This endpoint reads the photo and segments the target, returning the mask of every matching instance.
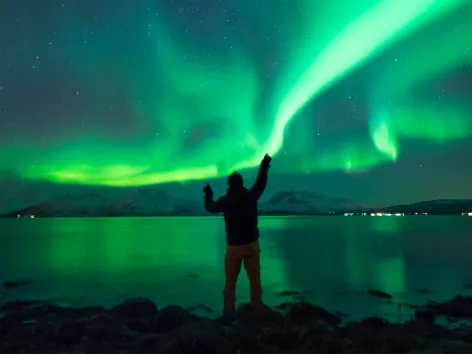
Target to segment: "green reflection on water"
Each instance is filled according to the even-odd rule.
[[[220,306],[224,279],[223,269],[225,248],[224,225],[222,218],[137,218],[0,220],[0,281],[27,279],[34,280],[30,287],[20,288],[11,293],[11,298],[43,296],[47,298],[65,296],[73,303],[77,298],[89,304],[116,302],[118,297],[147,296],[160,304],[178,303],[187,306],[203,303],[215,307]],[[386,307],[367,297],[339,297],[340,290],[364,292],[374,288],[394,294],[411,293],[418,288],[435,288],[445,296],[453,296],[457,288],[461,289],[472,265],[470,254],[472,247],[472,218],[422,217],[285,217],[281,218],[260,218],[262,259],[261,269],[265,302],[274,305],[287,300],[277,295],[281,290],[312,291],[310,299],[335,310],[374,314]],[[248,301],[249,297],[248,282],[243,271],[238,284],[238,302]]]

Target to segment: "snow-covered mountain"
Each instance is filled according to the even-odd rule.
[[[326,214],[331,213],[363,210],[366,208],[358,203],[346,199],[329,197],[318,193],[302,191],[285,191],[274,194],[267,202],[260,203],[260,209],[265,212],[287,212],[301,214]]]
[[[51,200],[8,213],[9,216],[28,216],[33,215],[37,217],[76,217],[99,216],[147,216],[170,215],[207,215],[203,205],[203,200],[193,200],[182,198],[174,198],[156,187],[139,188],[115,190],[111,192],[95,192],[72,194],[67,194]],[[259,207],[261,214],[316,214],[365,209],[359,204],[343,199],[328,197],[317,193],[289,191],[276,193],[267,201],[261,202]]]
[[[372,209],[371,212],[392,213],[397,213],[414,214],[418,213],[437,214],[451,214],[472,213],[472,199],[443,199],[441,200],[422,201],[422,202],[403,205],[390,206],[385,208],[376,209]]]
[[[52,199],[57,198],[66,193],[64,186],[59,185],[55,188],[48,188],[48,184],[30,183],[29,184],[11,180],[7,181],[2,180],[0,183],[0,214],[2,214],[26,207],[31,205],[35,205],[46,202]]]
[[[165,215],[196,215],[203,214],[203,205],[194,201],[181,199],[172,198],[164,191],[150,187],[127,190],[125,189],[111,193],[100,193],[94,192],[82,194],[67,194],[61,197],[46,202],[31,206],[9,213],[10,216],[19,215],[23,216],[34,215],[38,217],[75,217],[80,216],[84,217],[89,216],[142,216]]]

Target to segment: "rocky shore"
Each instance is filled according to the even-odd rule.
[[[142,298],[128,300],[110,309],[99,307],[67,308],[40,301],[16,301],[7,303],[0,308],[2,315],[0,322],[0,354],[21,353],[95,353],[100,354],[143,353],[190,354],[194,353],[219,354],[313,353],[324,354],[359,353],[431,353],[472,354],[472,328],[458,320],[472,318],[472,298],[459,296],[452,300],[444,303],[430,302],[416,310],[415,318],[405,323],[394,324],[377,317],[367,318],[359,322],[351,322],[341,325],[341,318],[314,304],[306,302],[286,303],[274,309],[267,306],[263,320],[256,319],[251,308],[247,303],[238,309],[236,322],[232,324],[225,323],[222,319],[210,319],[197,316],[190,310],[177,306],[170,306],[159,309],[152,301]],[[440,317],[449,324],[447,328],[438,324]]]

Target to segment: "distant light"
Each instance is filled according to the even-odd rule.
[[[17,217],[20,218],[22,216],[18,214]]]
[[[30,218],[32,218],[32,219],[36,217],[33,215],[31,215]]]
[[[472,212],[470,212],[469,211],[468,216],[472,216]]]
[[[372,216],[376,216],[376,214],[372,213],[373,214],[369,214]]]

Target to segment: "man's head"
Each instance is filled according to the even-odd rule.
[[[229,176],[227,181],[229,188],[239,188],[243,187],[243,178],[239,173],[235,172]]]

